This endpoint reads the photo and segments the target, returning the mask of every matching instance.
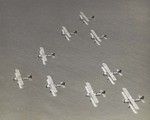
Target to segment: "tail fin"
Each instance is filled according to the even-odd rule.
[[[145,103],[144,98],[145,97],[140,95],[138,96],[142,103]]]
[[[50,57],[55,58],[55,53],[50,53],[52,54],[46,55],[46,57]]]
[[[141,96],[140,99],[144,99],[144,96]]]
[[[32,81],[32,75],[28,75],[28,80],[31,81]]]
[[[56,53],[55,55],[55,53],[51,53],[52,58],[55,58]]]
[[[28,75],[28,78],[32,79],[32,75]]]
[[[55,53],[51,53],[52,56],[55,56]]]
[[[123,76],[121,68],[120,70],[119,68],[118,73],[120,76]]]
[[[106,35],[102,35],[101,39],[105,39],[106,40],[107,39],[107,35],[105,34]]]
[[[87,19],[91,20],[95,18],[94,14],[93,16],[92,16],[89,18]]]
[[[77,30],[76,31],[75,29],[74,34],[77,34]]]
[[[99,91],[103,94],[106,94],[106,91],[105,90],[101,90]]]
[[[103,95],[101,96],[106,97],[106,91],[104,90],[100,90],[100,92],[96,93],[96,96],[100,96]]]
[[[96,18],[95,17],[94,14],[91,18],[92,19]]]
[[[122,71],[121,69],[116,69],[116,70],[117,71],[112,74],[117,75],[123,76]]]
[[[77,35],[77,30],[73,31],[75,32],[70,33],[70,35]],[[66,39],[67,39],[67,38],[66,37]]]
[[[64,89],[66,84],[65,82],[60,82],[60,84]]]
[[[100,90],[101,93],[103,97],[106,97],[106,91],[104,90]]]
[[[117,69],[118,74],[119,73],[122,73],[122,70],[121,69]]]

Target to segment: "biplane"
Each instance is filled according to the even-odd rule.
[[[66,38],[69,42],[70,40],[70,39],[72,36],[71,35],[75,34],[76,36],[77,32],[78,31],[75,31],[72,33],[69,32],[65,26],[62,26],[61,35],[64,35],[65,36],[65,40]]]
[[[47,59],[48,57],[55,58],[55,53],[52,53],[48,55],[46,55],[43,47],[40,47],[39,53],[41,53],[37,56],[40,58],[41,58],[43,65],[46,65]]]
[[[94,93],[93,89],[92,88],[90,83],[88,82],[86,82],[86,84],[85,88],[87,92],[86,97],[90,97],[90,100],[95,108],[96,106],[97,108],[99,101],[96,96],[100,96],[103,95],[101,96],[106,97],[106,91],[104,90],[100,90],[100,92]]]
[[[54,84],[54,83],[51,76],[49,75],[47,75],[47,83],[46,88],[50,88],[49,89],[53,96],[57,96],[57,92],[58,92],[56,87],[60,87],[65,88],[65,82],[61,82],[58,84]]]
[[[140,98],[134,99],[132,97],[126,88],[122,88],[123,92],[121,92],[124,98],[123,101],[123,103],[128,103],[128,107],[132,109],[131,110],[136,114],[138,113],[137,110],[139,110],[139,106],[135,103],[140,101],[142,101],[140,102],[145,103],[144,98],[144,96],[139,95],[138,97]]]
[[[119,75],[122,76],[123,74],[122,75],[122,70],[120,69],[116,69],[116,71],[115,72],[111,72],[109,68],[106,63],[102,63],[103,66],[101,67],[104,73],[102,74],[105,76],[107,76],[109,81],[114,85],[116,80],[117,80],[115,76],[115,75]]]
[[[98,45],[100,45],[100,42],[102,42],[102,39],[107,39],[107,35],[103,35],[100,37],[98,36],[94,30],[90,30],[91,39],[95,41],[94,42]]]
[[[89,21],[95,18],[95,16],[87,17],[86,16],[83,12],[80,12],[80,13],[79,17],[82,22],[87,25],[89,25]]]
[[[15,81],[17,81],[17,85],[18,84],[20,89],[23,89],[24,84],[23,80],[27,80],[32,81],[32,75],[28,75],[28,77],[24,77],[23,79],[20,73],[19,69],[15,69],[15,78],[12,79]]]

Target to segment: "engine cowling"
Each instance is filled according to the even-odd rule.
[[[15,81],[17,81],[17,79],[15,78],[12,79]]]
[[[41,58],[42,56],[43,55],[38,55],[38,58]]]

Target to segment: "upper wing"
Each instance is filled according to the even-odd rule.
[[[39,50],[40,54],[40,55],[44,56],[45,54],[44,48],[42,47],[40,47],[40,52]]]
[[[86,86],[89,93],[93,93],[94,92],[90,84],[91,83],[86,82]]]
[[[20,78],[21,76],[19,69],[15,69],[15,75],[18,80],[19,76]]]
[[[106,64],[107,63],[102,63],[103,66],[106,71],[112,79],[112,80],[116,81],[117,79],[115,77]]]
[[[47,75],[47,83],[50,84],[54,84],[52,79],[50,75]]]
[[[85,21],[89,22],[89,20],[85,15],[83,12],[80,12],[81,15]]]
[[[138,110],[139,108],[137,104],[136,104],[134,100],[131,96],[127,89],[126,88],[122,88],[124,93],[125,93],[126,96],[129,100],[135,109]]]
[[[122,88],[123,90],[123,91],[127,97],[128,99],[132,99],[131,95],[130,94],[126,88]]]
[[[96,40],[99,42],[101,42],[101,40],[94,30],[91,30],[91,32]]]
[[[21,75],[19,69],[15,69],[15,74],[17,81],[18,84],[20,89],[22,89],[24,84],[23,79],[22,81]]]
[[[51,77],[51,76],[48,75],[47,78],[47,82],[49,86],[50,84],[50,87],[51,91],[55,92],[56,94],[57,90],[55,86]]]
[[[47,57],[45,54],[44,48],[42,47],[40,47],[39,54],[40,52],[40,56],[44,65],[46,65]]]
[[[64,31],[65,35],[67,35],[68,37],[72,37],[71,36],[67,29],[65,28],[67,27],[62,26],[62,28]]]

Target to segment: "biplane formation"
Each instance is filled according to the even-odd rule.
[[[145,103],[144,98],[144,96],[139,95],[137,99],[133,99],[129,92],[128,92],[127,88],[122,88],[123,91],[121,93],[123,96],[123,103],[127,103],[129,108],[131,108],[134,113],[137,114],[139,109],[138,105],[136,103],[140,101],[144,103]],[[106,91],[104,90],[99,90],[99,92],[94,92],[90,82],[86,82],[85,88],[86,92],[87,92],[85,96],[88,97],[89,97],[90,101],[93,105],[94,107],[98,107],[98,105],[99,101],[97,97],[100,96],[106,97]],[[106,63],[102,63],[102,67],[101,68],[103,72],[103,76],[107,76],[107,80],[109,80],[113,86],[114,85],[115,85],[117,80],[116,75],[118,75],[123,76],[122,71],[121,69],[116,69],[116,71],[112,72]],[[46,88],[49,88],[49,92],[51,92],[54,97],[56,97],[58,92],[57,88],[59,87],[61,88],[65,88],[66,83],[64,82],[60,82],[57,84],[55,84],[51,76],[49,75],[47,75],[47,77],[46,82],[47,80]],[[32,81],[32,75],[28,75],[28,76],[23,78],[20,73],[19,69],[15,69],[15,77],[13,80],[17,81],[17,85],[18,84],[20,89],[23,89],[24,85],[24,80],[27,80]],[[49,54],[46,54],[44,48],[42,47],[40,47],[38,56],[41,60],[44,66],[45,65],[47,64],[48,58],[55,58],[55,53],[53,52]],[[90,35],[92,40],[99,46],[102,41],[107,39],[107,35],[105,34],[100,37],[99,36],[93,29],[90,29]],[[77,34],[77,31],[72,32],[69,32],[65,26],[62,26],[61,29],[61,35],[63,35],[64,36],[66,40],[71,41],[71,38],[73,34]],[[89,25],[89,23],[93,18],[94,20],[95,16],[87,17],[86,16],[83,12],[80,12],[79,17],[80,19],[85,25]]]

